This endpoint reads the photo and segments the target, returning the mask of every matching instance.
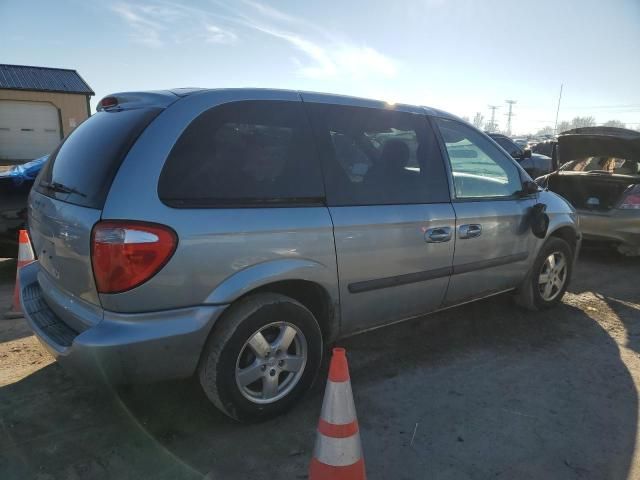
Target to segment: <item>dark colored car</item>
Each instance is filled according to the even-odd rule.
[[[15,166],[0,172],[0,258],[17,258],[18,230],[24,227],[27,216],[27,202],[28,196],[35,179],[48,157],[48,155],[24,164]]]
[[[554,145],[558,142],[554,139],[550,139],[540,142],[539,142],[531,148],[533,154],[538,154],[552,158]]]
[[[528,149],[524,149],[513,141],[512,139],[505,135],[493,133],[487,133],[491,138],[516,160],[533,179],[553,171],[551,157],[535,153]]]
[[[559,136],[554,159],[560,166],[556,172],[537,179],[536,182],[552,191],[561,195],[576,208],[580,216],[580,226],[585,240],[598,241],[613,245],[621,253],[628,255],[640,255],[640,132],[625,129],[609,127],[586,127],[567,131]]]

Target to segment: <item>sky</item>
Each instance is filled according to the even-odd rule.
[[[640,123],[640,0],[409,0],[398,2],[371,0],[342,1],[242,0],[203,0],[180,2],[173,0],[110,1],[84,0],[0,0],[0,63],[69,68],[77,70],[96,93],[91,106],[108,93],[181,87],[269,87],[337,93],[435,107],[472,119],[477,112],[489,118],[489,105],[499,105],[495,119],[503,130],[506,126],[507,99],[514,99],[512,132],[523,134],[554,125],[560,85],[564,84],[559,120],[591,115],[599,124],[616,118],[637,129]]]

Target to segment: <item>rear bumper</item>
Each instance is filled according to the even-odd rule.
[[[640,246],[640,211],[634,210],[615,210],[601,213],[578,210],[580,218],[580,227],[585,240],[605,241],[637,247]]]
[[[226,306],[201,306],[147,313],[125,314],[103,311],[103,320],[81,332],[76,331],[51,309],[45,300],[37,278],[39,263],[35,262],[20,269],[21,305],[27,322],[45,348],[51,353],[62,366],[86,378],[111,383],[130,383],[149,382],[191,376],[195,371],[203,348],[212,327]]]

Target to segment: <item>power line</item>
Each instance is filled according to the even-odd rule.
[[[609,105],[587,105],[571,106],[567,108],[576,109],[619,109],[636,108],[640,108],[640,104],[613,104]]]

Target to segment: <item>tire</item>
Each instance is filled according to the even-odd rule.
[[[516,302],[524,308],[535,311],[551,308],[560,303],[569,285],[572,273],[573,261],[573,250],[565,240],[557,237],[550,237],[542,247],[531,269],[516,296]],[[564,258],[564,270],[557,269],[554,273],[543,276],[548,272],[550,266],[548,260],[553,254],[555,263],[559,258]],[[554,275],[558,280],[549,292],[545,288],[549,282],[541,283],[545,278],[553,279]]]
[[[198,369],[199,380],[206,395],[218,409],[233,419],[243,422],[254,422],[268,419],[288,411],[312,385],[320,367],[323,349],[323,342],[319,325],[312,313],[300,303],[284,295],[272,293],[259,293],[245,298],[230,306],[213,329],[203,352]],[[291,341],[285,351],[289,337]]]

